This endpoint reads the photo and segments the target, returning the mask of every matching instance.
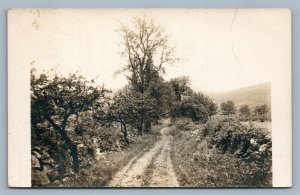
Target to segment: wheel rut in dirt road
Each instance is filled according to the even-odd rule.
[[[170,156],[172,136],[168,135],[169,127],[166,126],[169,122],[168,120],[164,120],[163,123],[164,124],[161,130],[162,135],[160,140],[147,152],[138,154],[134,158],[130,160],[128,164],[119,171],[108,184],[109,187],[142,187],[146,186],[153,187],[179,187],[179,183],[177,179],[176,175],[174,171]],[[146,169],[150,174],[146,174]]]

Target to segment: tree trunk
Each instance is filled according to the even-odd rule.
[[[142,135],[143,131],[144,124],[143,126],[144,119],[142,118],[141,118],[140,129],[140,135]]]
[[[159,117],[158,117],[154,119],[154,124],[157,125],[158,125],[159,119]],[[150,125],[151,127],[151,124]]]
[[[78,173],[79,171],[79,167],[80,163],[78,157],[78,155],[77,146],[71,143],[70,143],[66,145],[68,146],[68,148],[70,151],[73,162],[72,168],[75,173]]]
[[[144,124],[144,129],[146,132],[150,132],[149,131],[151,127],[151,122],[148,120],[146,120]]]
[[[80,165],[78,157],[77,146],[73,144],[71,140],[67,134],[67,133],[65,130],[66,123],[67,119],[67,117],[65,117],[63,122],[62,123],[62,127],[58,125],[48,116],[46,116],[46,118],[50,123],[59,133],[63,139],[66,144],[67,147],[70,152],[73,161],[72,166],[72,170],[77,173],[79,172],[79,165]]]
[[[128,144],[129,146],[130,142],[128,139],[128,133],[126,124],[121,120],[120,122],[121,126],[121,131],[123,134],[123,136],[125,140],[126,144]],[[124,131],[123,129],[124,126]]]
[[[125,123],[123,123],[124,129],[124,133],[123,131],[124,138],[127,144],[128,144],[129,146],[130,142],[128,139],[128,133],[127,128]]]

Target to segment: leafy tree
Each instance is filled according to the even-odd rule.
[[[269,111],[269,109],[267,105],[265,104],[264,104],[260,106],[256,106],[254,110],[254,114],[262,121],[266,120],[267,116],[267,114]]]
[[[162,116],[168,114],[173,106],[174,103],[176,98],[175,99],[175,95],[171,87],[168,82],[165,82],[162,77],[160,77],[156,80],[151,82],[148,91],[149,94],[154,101],[154,109],[155,111],[154,122],[156,122],[156,124],[161,117]]]
[[[123,134],[124,139],[127,144],[131,143],[128,137],[128,124],[131,124],[133,120],[133,116],[134,114],[132,101],[133,101],[129,96],[129,87],[125,86],[123,89],[118,91],[116,95],[112,98],[112,102],[109,105],[108,110],[106,114],[101,120],[106,122],[104,123],[111,123],[116,122],[120,123],[121,131]]]
[[[174,48],[169,46],[169,37],[160,25],[155,24],[153,20],[148,21],[144,18],[136,17],[132,19],[132,26],[122,25],[118,31],[122,39],[123,50],[121,54],[127,61],[124,67],[115,73],[125,72],[128,80],[129,80],[130,92],[126,94],[127,104],[131,104],[131,111],[126,115],[133,120],[129,123],[139,129],[140,133],[149,130],[152,122],[157,122],[162,114],[169,108],[172,101],[172,92],[161,76],[165,71],[164,65],[174,63],[179,59],[174,57]]]
[[[149,131],[151,127],[151,123],[155,117],[156,110],[155,109],[155,100],[147,93],[142,94],[134,91],[131,91],[128,98],[130,99],[133,109],[132,122],[131,122],[133,126],[137,128],[140,134],[142,134],[145,132]]]
[[[79,164],[77,147],[71,139],[66,129],[70,117],[75,116],[79,113],[88,111],[93,109],[94,106],[101,107],[103,103],[101,101],[104,97],[105,91],[104,87],[98,87],[93,81],[89,82],[84,79],[83,77],[72,74],[67,78],[61,77],[56,75],[52,78],[51,78],[45,74],[36,75],[35,69],[31,69],[31,121],[33,125],[46,121],[56,130],[62,139],[72,158],[72,168],[74,172],[79,172]]]
[[[187,99],[186,99],[182,101],[181,109],[182,115],[186,117],[190,117],[192,120],[192,121],[196,122],[200,121],[201,122],[206,122],[209,116],[206,107],[202,104],[198,104],[195,102],[190,101]]]
[[[233,101],[229,100],[230,101],[223,102],[221,105],[221,110],[222,114],[230,116],[228,115],[232,114],[235,114],[236,112],[236,110],[235,105]]]
[[[176,104],[175,105],[171,115],[174,117],[186,117],[190,118],[195,122],[206,122],[209,117],[215,114],[216,114],[217,109],[217,105],[207,96],[202,93],[192,93],[188,98],[184,99]]]
[[[147,93],[142,94],[133,90],[130,86],[126,86],[121,91],[120,89],[112,99],[112,102],[109,107],[105,120],[110,123],[113,122],[119,122],[121,127],[121,131],[123,134],[125,141],[129,144],[130,142],[128,138],[128,126],[136,128],[141,135],[144,131],[149,131],[151,127],[151,121],[155,116],[156,111],[155,108],[155,100]]]
[[[250,109],[248,105],[242,105],[239,110],[239,112],[242,117],[242,118],[246,119],[250,117],[251,113]]]
[[[169,81],[169,83],[173,90],[175,94],[176,98],[177,101],[181,102],[183,98],[183,95],[191,95],[192,91],[190,87],[190,80],[188,76],[182,76],[180,77],[174,78]]]
[[[216,115],[218,110],[218,105],[215,103],[214,103],[212,99],[208,98],[208,101],[206,105],[207,111],[210,118],[214,115]]]
[[[171,64],[175,63],[179,59],[174,57],[174,48],[169,46],[169,36],[165,34],[165,33],[162,27],[156,24],[155,24],[153,20],[147,21],[145,18],[135,17],[132,22],[133,26],[128,26],[124,25],[118,30],[123,40],[121,44],[124,46],[124,50],[122,52],[122,56],[127,60],[127,64],[120,70],[116,73],[124,72],[128,72],[130,74],[126,76],[129,79],[130,83],[134,88],[137,92],[144,93],[148,89],[150,81],[158,78],[159,73],[165,73],[164,64]]]
[[[202,105],[204,106],[209,117],[211,117],[211,116],[216,114],[217,112],[218,107],[213,101],[213,100],[204,94],[202,93],[193,93],[190,98],[198,105]]]

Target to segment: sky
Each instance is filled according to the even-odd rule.
[[[123,75],[114,76],[115,71],[123,67],[126,61],[120,54],[123,48],[120,43],[121,37],[116,31],[121,23],[130,25],[132,18],[136,16],[144,16],[148,19],[152,19],[164,28],[166,33],[170,35],[170,44],[176,47],[174,54],[182,60],[173,65],[166,65],[165,80],[183,75],[190,76],[192,89],[207,91],[224,91],[267,82],[272,82],[276,77],[276,67],[289,63],[291,34],[291,29],[289,10],[285,9],[164,9],[63,9],[25,9],[17,12],[12,11],[9,15],[8,23],[9,51],[16,58],[14,62],[18,64],[27,64],[40,72],[44,70],[53,70],[59,74],[66,76],[70,73],[77,72],[88,79],[93,79],[100,84],[104,83],[105,87],[116,90],[128,83]]]

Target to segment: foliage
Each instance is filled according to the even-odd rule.
[[[57,186],[102,186],[107,184],[114,174],[136,155],[144,152],[153,146],[155,142],[159,139],[161,126],[155,126],[163,116],[171,115],[174,124],[170,133],[175,137],[172,142],[172,160],[179,176],[180,181],[183,186],[271,186],[271,140],[266,130],[243,124],[228,115],[235,114],[236,109],[233,101],[228,101],[221,104],[222,113],[230,117],[216,116],[218,107],[211,98],[201,93],[196,93],[191,89],[189,77],[185,76],[174,78],[166,82],[162,76],[165,71],[165,65],[174,63],[179,59],[174,56],[174,48],[169,46],[169,39],[162,27],[144,18],[134,18],[131,26],[122,25],[119,30],[122,40],[123,51],[122,55],[126,60],[126,64],[119,72],[125,72],[129,83],[110,98],[104,96],[108,91],[103,86],[99,86],[93,81],[87,81],[84,77],[73,74],[66,77],[44,73],[37,75],[35,69],[31,70],[31,137],[33,149],[39,148],[38,152],[47,154],[47,158],[42,159],[41,155],[33,152],[32,158],[41,162],[45,161],[54,171],[35,169],[36,173],[43,173],[46,181],[42,185]],[[256,107],[254,111],[255,116],[261,120],[265,120],[269,111],[266,105]],[[250,115],[250,108],[246,105],[239,108],[239,113],[246,118]],[[38,186],[39,180],[34,180]]]
[[[172,150],[171,157],[181,185],[188,187],[259,187],[257,186],[265,187],[272,186],[272,167],[271,141],[268,132],[263,129],[257,128],[251,125],[243,125],[237,121],[226,118],[219,120],[211,120],[206,124],[199,128],[188,128],[186,124],[180,127],[184,129],[179,130],[177,125],[172,127],[175,141],[172,144]],[[238,137],[243,139],[237,143]],[[176,124],[183,123],[176,120]]]
[[[254,112],[255,116],[257,116],[259,120],[263,121],[262,122],[266,120],[267,120],[267,115],[269,111],[269,109],[265,103],[264,105],[258,106],[255,107]]]
[[[179,118],[174,121],[174,125],[176,128],[176,130],[181,131],[192,131],[198,129],[199,129],[199,125],[194,124],[191,119],[185,118]]]
[[[173,108],[171,110],[171,115],[173,118],[180,117],[184,117],[191,118],[193,122],[200,122],[204,123],[213,115],[217,114],[218,106],[214,103],[212,99],[202,93],[197,93],[193,91],[190,87],[190,79],[186,76],[180,76],[182,77],[173,78],[168,82],[172,89],[174,95],[175,93],[176,100],[173,104]]]
[[[191,118],[193,122],[198,122],[205,123],[208,119],[212,115],[216,114],[217,109],[217,105],[207,96],[201,93],[192,93],[189,97],[176,104],[175,105],[172,111],[172,116],[173,118],[178,117],[184,117]]]
[[[138,129],[141,135],[144,131],[148,132],[151,127],[152,123],[157,123],[163,114],[167,112],[171,109],[174,96],[170,87],[160,75],[165,72],[165,65],[174,63],[179,59],[174,57],[174,48],[169,45],[169,37],[164,31],[162,27],[154,23],[154,20],[148,21],[144,18],[134,17],[131,26],[122,25],[118,31],[122,39],[122,45],[124,49],[121,55],[127,60],[127,64],[120,70],[117,73],[123,72],[128,73],[126,76],[129,81],[127,89],[119,92],[114,99],[115,104],[123,105],[118,109],[111,108],[117,112],[110,114],[121,123],[124,128],[124,138],[127,130],[126,124]]]
[[[174,78],[169,81],[169,84],[172,88],[175,94],[176,100],[176,101],[181,102],[183,98],[183,96],[187,96],[191,95],[192,91],[192,89],[190,87],[190,80],[188,76],[183,76],[175,78]]]
[[[79,113],[89,111],[95,106],[100,107],[102,103],[100,99],[104,97],[105,90],[104,87],[95,86],[93,82],[86,81],[82,76],[78,76],[74,74],[70,75],[68,78],[60,77],[56,75],[52,78],[51,78],[45,74],[36,75],[34,69],[31,70],[31,120],[32,128],[37,128],[38,124],[46,121],[56,132],[51,134],[58,134],[63,142],[65,149],[69,151],[72,158],[72,170],[78,173],[80,164],[78,157],[77,147],[71,139],[66,129],[67,128],[70,117],[78,115]],[[54,146],[62,146],[61,140],[58,144],[52,143]]]
[[[129,141],[127,138],[127,134],[128,125],[137,129],[141,135],[145,131],[149,131],[151,127],[151,122],[155,116],[155,100],[147,93],[142,94],[133,90],[129,87],[126,87],[122,90],[118,91],[116,95],[113,98],[107,113],[107,120],[119,122],[121,123],[121,131],[123,132],[125,140],[127,139],[127,144]]]
[[[153,98],[155,105],[155,116],[154,118],[156,124],[161,117],[162,116],[166,116],[170,111],[173,107],[173,105],[175,101],[175,95],[171,87],[168,82],[165,82],[162,77],[160,77],[155,80],[151,81],[150,84],[148,91],[150,97]]]
[[[237,113],[236,112],[236,110],[234,102],[230,100],[227,101],[222,103],[221,106],[221,110],[222,114],[226,115],[230,116],[229,115]]]
[[[136,91],[141,93],[145,92],[149,86],[149,83],[153,80],[154,82],[156,78],[158,78],[159,73],[165,71],[164,66],[166,64],[171,64],[175,63],[179,59],[174,57],[174,48],[169,46],[169,36],[165,34],[165,33],[162,27],[156,24],[155,24],[153,20],[147,21],[145,18],[135,17],[132,22],[132,26],[128,26],[124,25],[118,31],[123,40],[121,44],[124,46],[124,51],[123,49],[122,56],[127,60],[127,64],[118,72],[128,72],[131,74],[126,76]]]
[[[247,119],[251,116],[251,111],[248,105],[242,105],[239,109],[239,113],[242,118],[242,119],[246,120]]]

